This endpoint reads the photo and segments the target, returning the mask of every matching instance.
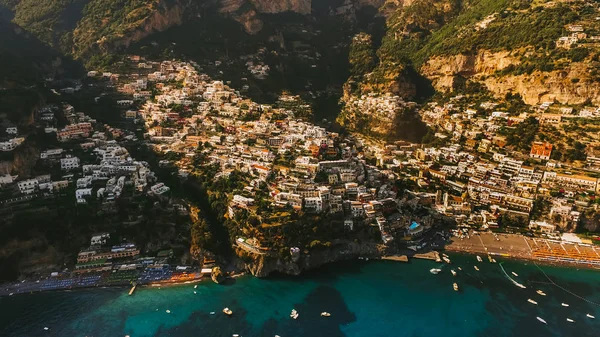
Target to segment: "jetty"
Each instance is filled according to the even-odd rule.
[[[437,251],[429,251],[431,252],[423,253],[417,253],[413,255],[414,258],[421,259],[431,260],[439,262],[441,262],[440,255]]]
[[[391,256],[385,256],[381,257],[381,260],[385,260],[403,262],[408,262],[408,257],[405,255],[393,255]]]
[[[137,285],[138,284],[134,282],[132,287],[129,292],[129,296],[131,296],[134,292],[136,289]]]

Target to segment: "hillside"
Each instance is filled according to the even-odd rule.
[[[600,32],[597,22],[599,14],[597,2],[579,1],[500,0],[416,0],[398,8],[388,17],[386,34],[378,47],[371,51],[376,54],[376,63],[361,73],[354,73],[347,85],[345,100],[349,106],[362,95],[379,96],[390,94],[397,95],[406,100],[426,101],[432,92],[426,81],[438,92],[461,92],[472,83],[480,84],[497,98],[502,98],[508,94],[519,94],[527,104],[533,105],[548,101],[556,101],[565,104],[600,104],[599,74],[600,56]],[[358,130],[354,112],[347,108],[338,120],[348,128]],[[370,117],[380,127],[380,117]]]

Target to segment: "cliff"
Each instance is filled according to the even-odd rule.
[[[519,66],[521,62],[518,56],[522,51],[507,51],[493,52],[486,50],[480,50],[477,54],[467,55],[439,56],[429,59],[420,69],[421,73],[432,81],[433,86],[439,91],[451,91],[457,80],[467,79],[484,84],[487,89],[499,98],[504,97],[507,93],[520,94],[525,103],[532,105],[547,101],[557,101],[563,104],[582,104],[588,100],[594,104],[600,104],[600,87],[589,78],[589,73],[593,70],[589,62],[574,62],[567,65],[561,70],[545,71],[536,70],[528,74],[513,74],[501,71],[513,66]]]
[[[247,270],[253,275],[259,277],[265,277],[274,272],[277,272],[290,275],[298,275],[304,271],[322,266],[329,263],[345,260],[354,259],[362,256],[375,258],[390,253],[385,249],[389,249],[382,245],[371,243],[340,242],[329,248],[322,248],[313,250],[306,254],[302,252],[297,261],[293,261],[291,257],[285,259],[262,255],[251,254],[241,250],[236,251],[239,257],[237,263],[238,267]]]

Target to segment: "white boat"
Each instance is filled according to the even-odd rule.
[[[546,295],[543,291],[539,290],[537,290],[536,293],[542,296],[546,296]]]
[[[492,258],[492,263],[496,263],[496,260]]]
[[[192,293],[197,294],[197,292],[195,291]]]
[[[446,254],[444,253],[443,253],[442,252],[442,256],[448,258],[450,257]]]
[[[533,304],[535,305],[539,304],[537,302],[531,299],[528,299],[528,302]]]
[[[541,323],[547,324],[545,320],[539,317],[536,317],[538,321],[543,322]]]
[[[513,276],[514,275],[516,277],[518,277],[518,274],[514,272],[511,272]]]
[[[453,289],[456,291],[460,290],[459,289],[457,283],[453,283]]]
[[[519,283],[515,282],[515,285],[520,288],[525,289],[526,289],[526,286],[523,285]]]
[[[560,304],[564,307],[569,307],[569,304],[563,303]]]
[[[479,268],[476,266],[474,266],[474,269],[477,271],[479,271]]]
[[[586,314],[587,317],[593,319],[595,319],[595,316],[592,315],[588,313],[589,314]]]
[[[294,308],[291,312],[290,317],[294,319],[297,319],[299,315],[297,311]]]
[[[441,270],[442,269],[433,268],[431,270],[430,268],[430,273],[434,274],[438,274]]]
[[[330,313],[326,312],[322,312],[321,315],[323,317],[330,317],[331,315]]]
[[[476,257],[478,262],[482,262],[482,258],[481,257],[477,255]]]
[[[166,313],[170,313],[172,312],[168,309],[167,308]]]
[[[490,255],[487,256],[490,263],[492,263],[492,259]]]
[[[460,267],[458,267],[458,270],[462,271],[462,268]]]
[[[223,313],[229,316],[231,316],[233,314],[232,310],[228,308],[224,308],[223,311]]]
[[[50,329],[48,327],[44,327],[44,330],[48,331]]]
[[[197,285],[195,285],[194,288],[195,290],[197,287]]]
[[[233,334],[232,337],[239,337],[239,334]]]
[[[452,268],[451,271],[451,272],[453,276],[456,276],[457,275],[456,270],[455,272]]]
[[[215,315],[215,312],[210,312],[210,315]]]
[[[575,321],[569,318],[565,319],[567,320],[567,322],[575,323],[573,322]]]
[[[451,263],[450,259],[446,257],[442,257],[442,260],[447,263],[450,264]]]

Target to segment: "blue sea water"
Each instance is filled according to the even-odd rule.
[[[216,285],[209,281],[200,283],[196,289],[191,285],[138,289],[133,296],[128,296],[128,288],[110,288],[29,294],[0,298],[0,336],[23,336],[154,337],[173,336],[192,337],[233,336],[262,336],[301,337],[326,336],[330,337],[397,336],[417,337],[438,336],[600,336],[600,299],[600,271],[541,266],[552,280],[572,294],[553,285],[535,265],[505,260],[503,265],[507,272],[514,271],[520,275],[514,279],[528,287],[522,290],[509,281],[497,264],[477,263],[474,256],[454,255],[452,266],[428,261],[413,261],[409,263],[378,261],[351,261],[327,266],[298,277],[275,277],[264,279],[243,276],[230,285]],[[291,308],[297,309],[300,315],[298,320],[289,319]],[[220,312],[225,306],[235,311],[231,318]],[[437,276],[429,272],[430,268],[443,268]],[[453,291],[452,282],[458,282],[460,292]],[[320,317],[322,311],[331,312],[330,318]],[[536,289],[544,290],[547,296],[535,294]],[[451,267],[459,273],[455,278],[450,273]],[[538,316],[546,320],[547,326],[537,320]],[[539,305],[528,303],[528,298],[534,299]],[[478,273],[472,266],[476,264],[481,268]],[[588,313],[598,318],[592,319],[585,317]],[[573,319],[575,323],[566,322],[567,317]]]

